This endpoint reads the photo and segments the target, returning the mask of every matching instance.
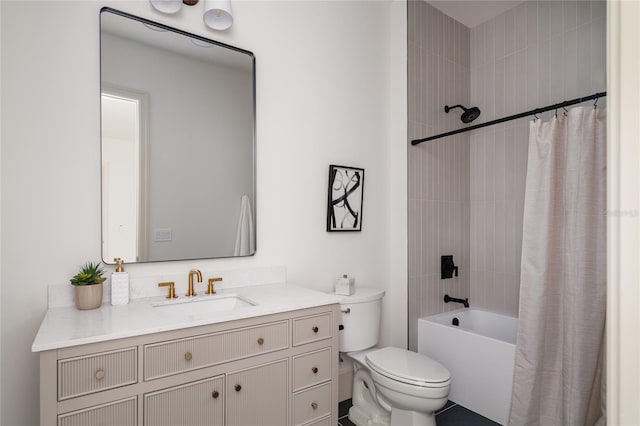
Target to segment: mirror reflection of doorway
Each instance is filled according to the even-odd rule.
[[[101,99],[102,127],[102,192],[103,196],[102,203],[103,214],[102,233],[104,259],[108,261],[117,257],[122,258],[125,263],[136,262],[145,258],[147,249],[146,244],[146,192],[147,121],[146,116],[147,98],[145,94],[119,89],[103,87]]]

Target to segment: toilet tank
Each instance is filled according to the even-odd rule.
[[[349,296],[341,296],[340,306],[341,305],[340,350],[342,352],[350,352],[363,350],[375,346],[379,339],[381,315],[381,306],[382,298],[385,294],[384,291],[376,288],[362,287],[356,287],[354,294]]]

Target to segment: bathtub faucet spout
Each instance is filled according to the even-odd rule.
[[[469,305],[468,298],[463,299],[450,297],[447,293],[444,297],[444,301],[445,303],[454,302],[463,304],[465,308],[469,308]]]

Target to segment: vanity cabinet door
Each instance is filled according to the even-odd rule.
[[[288,361],[284,359],[276,362],[228,374],[226,387],[227,395],[227,426],[287,426],[287,419],[289,395],[288,390]]]
[[[224,422],[224,376],[215,377],[147,394],[144,397],[144,426],[174,426],[178,425],[201,426],[222,426]]]

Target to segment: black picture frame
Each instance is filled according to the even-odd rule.
[[[362,231],[363,194],[364,190],[364,169],[354,167],[335,165],[329,165],[328,199],[326,227],[327,232],[345,232]]]

